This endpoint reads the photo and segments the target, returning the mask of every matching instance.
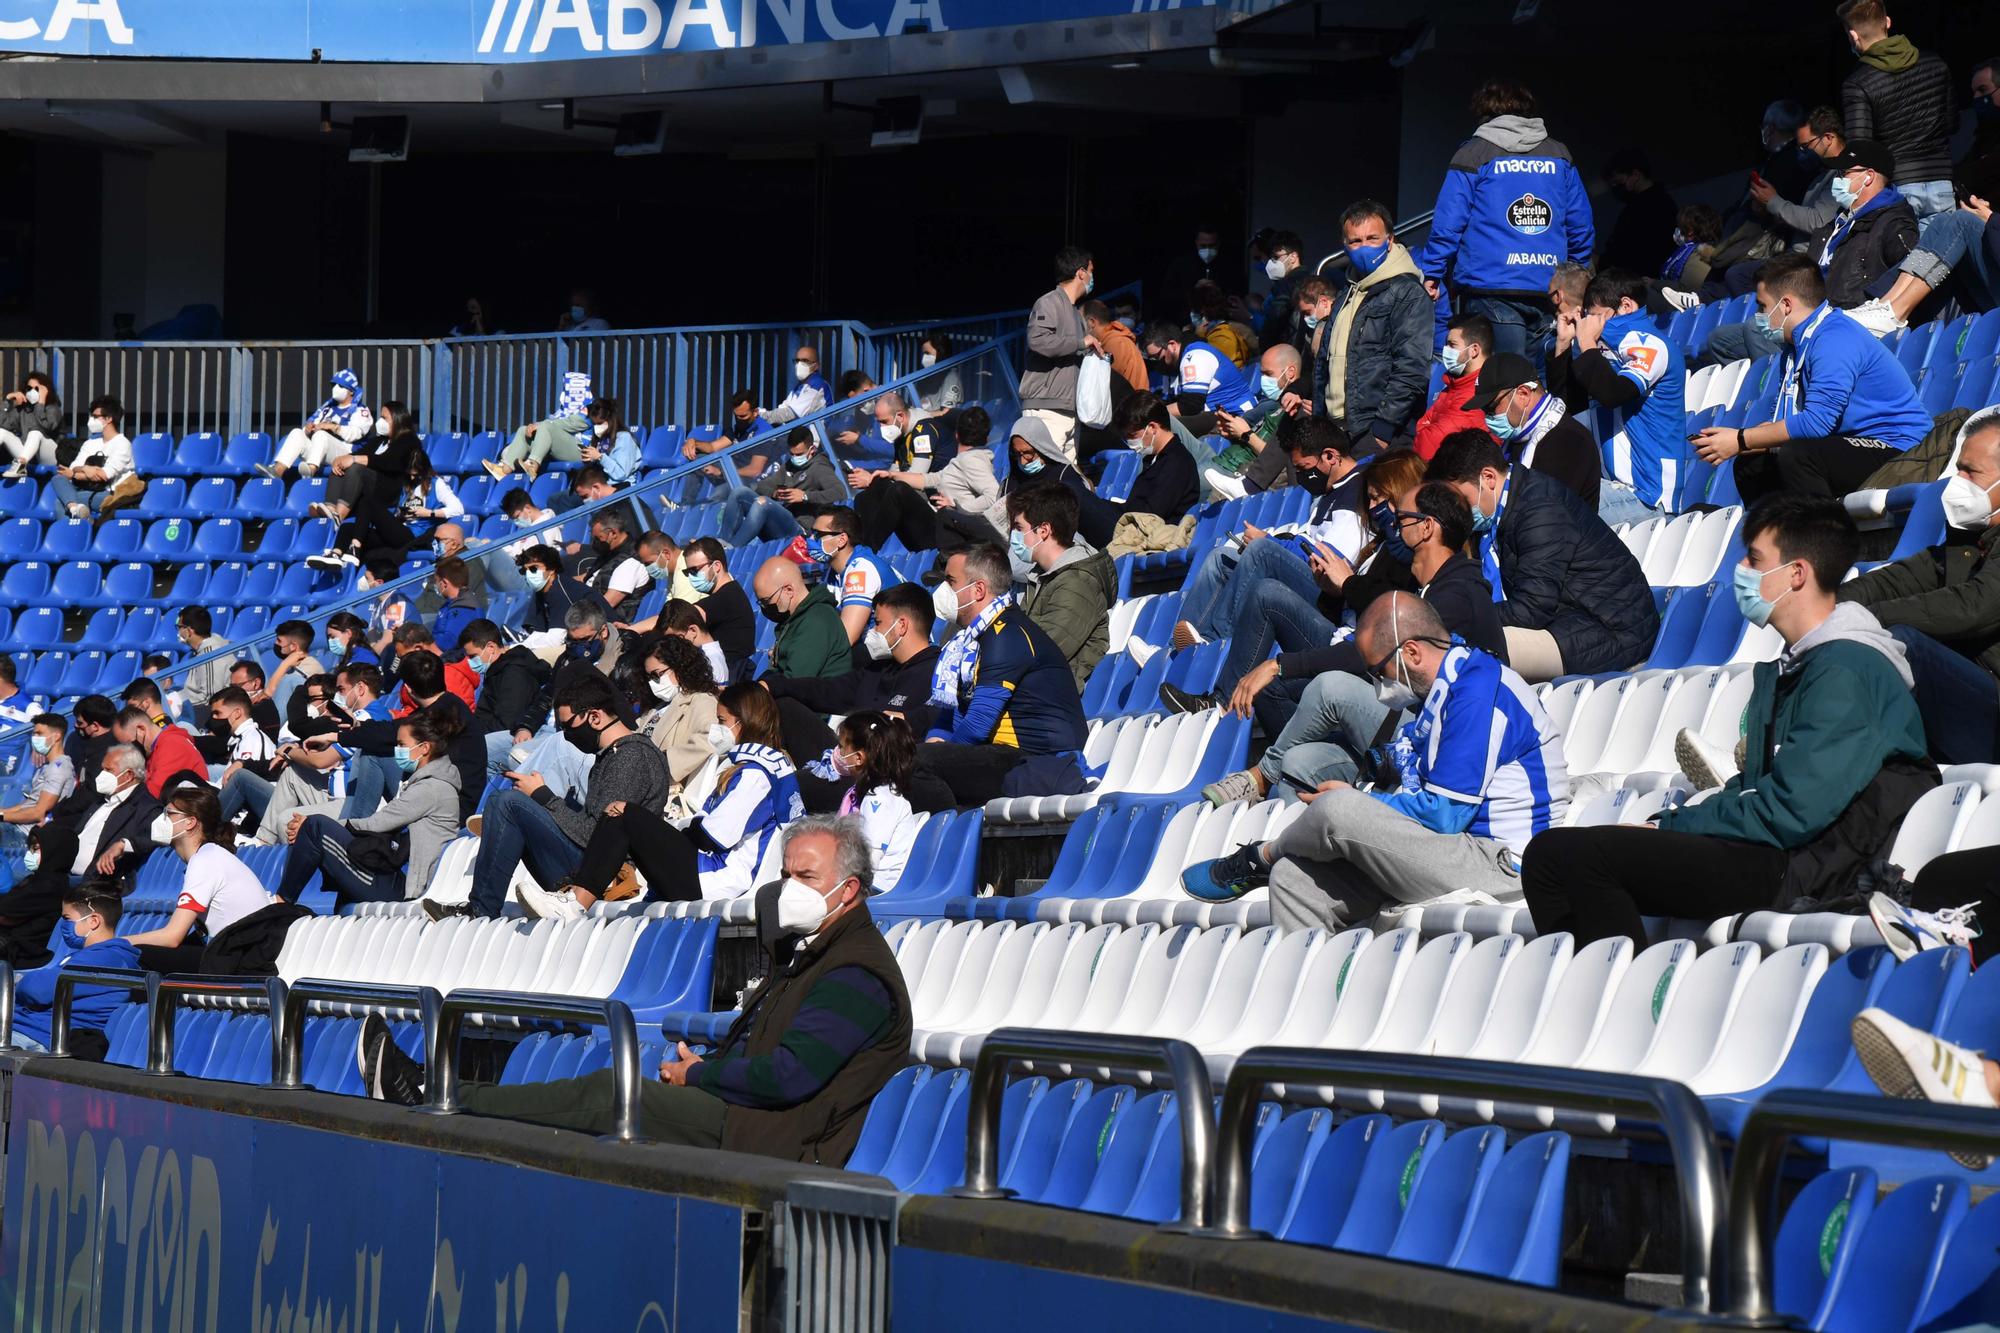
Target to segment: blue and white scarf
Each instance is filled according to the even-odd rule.
[[[565,372],[564,381],[555,417],[583,417],[593,400],[590,375],[583,372]]]
[[[1508,500],[1511,476],[1504,483],[1497,500],[1491,528],[1486,533],[1481,545],[1481,560],[1482,568],[1491,587],[1493,601],[1500,602],[1505,600],[1497,551],[1497,542],[1500,526]],[[1554,395],[1548,395],[1544,402],[1555,402]]]
[[[349,396],[345,404],[339,404],[331,397],[323,401],[310,419],[314,422],[334,422],[343,427],[347,426],[354,414],[363,407],[364,398],[358,378],[351,369],[342,369],[331,376],[331,382],[335,385],[348,390]]]
[[[1783,420],[1797,414],[1802,371],[1808,344],[1832,311],[1832,306],[1823,303],[1793,334],[1783,367],[1783,375],[1774,420]]]
[[[1697,243],[1690,241],[1681,244],[1663,266],[1662,278],[1670,282],[1676,282],[1682,279],[1687,264],[1697,248]]]
[[[969,625],[957,632],[942,649],[933,676],[933,689],[930,701],[935,706],[956,708],[976,678],[979,658],[978,640],[995,619],[1014,604],[1014,597],[1010,592],[996,599]]]

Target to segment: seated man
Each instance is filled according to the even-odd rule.
[[[746,487],[731,492],[718,521],[718,534],[726,546],[736,548],[761,540],[788,540],[801,534],[800,517],[809,517],[825,506],[843,503],[847,497],[830,458],[821,451],[813,426],[798,426],[789,433],[782,468]]]
[[[1604,476],[1597,509],[1608,524],[1633,523],[1683,509],[1682,485],[1693,461],[1687,438],[1684,395],[1685,373],[1680,345],[1662,335],[1645,307],[1646,286],[1643,278],[1613,268],[1599,274],[1588,287],[1581,318],[1557,318],[1557,338],[1573,337],[1575,353],[1554,364],[1568,368],[1592,402],[1612,409],[1618,418],[1618,432],[1602,446]]]
[[[756,574],[754,588],[760,609],[776,630],[769,660],[771,669],[788,677],[842,676],[852,669],[852,648],[833,595],[824,584],[808,590],[798,565],[780,555],[769,558]]]
[[[843,1166],[858,1139],[872,1098],[908,1060],[912,1012],[900,970],[866,906],[873,872],[868,844],[853,818],[808,817],[790,824],[783,838],[783,889],[759,894],[758,915],[773,952],[763,980],[743,1004],[743,1015],[707,1057],[697,1056],[683,1042],[659,1070],[660,1081],[642,1084],[639,1132],[650,1141],[752,1153],[832,1167]],[[603,1135],[612,1131],[615,1091],[611,1070],[583,1078],[516,1085],[463,1084],[459,1095],[465,1112]],[[398,1050],[386,1021],[364,1021],[356,1056],[369,1096],[410,1106],[422,1100],[425,1070]]]
[[[1054,643],[1013,602],[1009,558],[996,547],[973,547],[946,560],[946,577],[933,594],[935,612],[959,630],[941,650],[930,701],[941,710],[917,754],[917,768],[944,780],[961,806],[978,806],[1002,794],[1005,776],[1029,757],[1081,750],[1086,738],[1086,723],[1070,666]]]
[[[471,589],[468,562],[455,555],[440,560],[434,568],[433,577],[437,593],[443,600],[433,620],[431,631],[437,646],[444,653],[456,652],[466,625],[487,615],[484,600]]]
[[[12,1037],[15,1046],[44,1053],[50,1049],[57,978],[62,969],[73,965],[87,968],[132,969],[139,967],[139,949],[115,932],[122,915],[123,900],[117,883],[95,878],[71,888],[64,894],[58,929],[68,952],[53,968],[37,968],[22,973],[16,987]],[[74,989],[70,1009],[71,1043],[79,1031],[102,1033],[123,1005],[133,1002],[132,993],[116,988],[79,985]]]
[[[849,484],[856,492],[853,509],[861,518],[864,540],[871,546],[881,546],[893,532],[911,551],[936,548],[940,541],[939,513],[954,512],[976,518],[992,508],[1002,493],[988,445],[992,422],[985,409],[975,405],[942,417],[934,417],[903,428],[909,412],[901,408],[878,428],[896,442],[895,468],[873,471],[856,467],[848,475]],[[877,419],[881,420],[884,400],[902,401],[892,393],[877,399]]]
[[[300,742],[280,747],[277,757],[287,765],[269,791],[258,826],[257,841],[270,846],[285,843],[295,814],[339,813],[344,817],[364,817],[399,787],[400,775],[390,756],[363,753],[349,742],[355,728],[371,722],[388,722],[392,717],[390,701],[382,697],[384,682],[378,665],[357,663],[335,673],[336,689],[329,703],[337,730],[313,735]],[[242,803],[254,809],[258,795],[252,778],[240,774],[230,786],[252,783],[252,790],[241,796]]]
[[[578,572],[590,589],[613,611],[630,603],[630,609],[636,609],[640,597],[651,585],[650,572],[636,557],[639,533],[631,528],[629,517],[618,507],[595,512],[590,519],[591,547],[578,563]]]
[[[1481,314],[1465,312],[1454,315],[1448,323],[1445,344],[1438,357],[1445,374],[1439,391],[1415,423],[1413,447],[1421,458],[1430,459],[1445,438],[1458,430],[1485,428],[1485,410],[1474,401],[1480,375],[1487,359],[1495,354],[1493,324]]]
[[[1069,663],[1079,693],[1108,648],[1108,611],[1117,599],[1117,574],[1111,557],[1077,541],[1075,526],[1078,509],[1075,497],[1059,483],[1050,482],[1016,491],[1007,501],[1011,520],[1010,557],[1016,570],[1026,570],[1026,590],[1019,599],[1020,608],[1050,637]]]
[[[825,567],[825,587],[833,597],[850,647],[859,644],[870,623],[875,596],[895,582],[892,572],[861,539],[861,524],[854,509],[836,505],[815,516],[807,540],[807,557]]]
[[[2000,512],[1995,509],[1994,489],[2000,486],[2000,408],[1988,408],[1974,415],[1960,431],[1956,473],[1946,487],[1943,503],[1948,530],[1943,543],[1840,584],[1837,600],[1867,607],[1903,646],[1915,681],[1914,692],[1931,756],[1941,764],[1993,763],[2000,755],[2000,563],[1993,555],[2000,544]]]
[[[1863,485],[1873,472],[1921,440],[1932,424],[1906,372],[1881,342],[1844,312],[1828,304],[1826,282],[1809,255],[1785,254],[1768,261],[1758,272],[1758,311],[1786,346],[1780,389],[1773,420],[1745,428],[1709,426],[1692,440],[1697,456],[1719,467],[1733,463],[1737,487],[1746,503],[1780,491],[1837,498]]]
[[[1850,892],[1857,872],[1888,851],[1904,813],[1940,779],[1926,757],[1923,728],[1902,650],[1867,609],[1835,597],[1859,550],[1858,533],[1840,503],[1824,498],[1780,494],[1753,505],[1743,521],[1744,560],[1734,571],[1735,597],[1747,620],[1776,629],[1786,644],[1779,661],[1756,664],[1752,695],[1744,711],[1745,769],[1704,800],[1660,813],[1651,827],[1605,826],[1551,830],[1536,837],[1525,858],[1522,883],[1538,934],[1570,932],[1578,945],[1625,935],[1641,950],[1649,943],[1643,916],[1714,918]]]
[[[704,455],[731,450],[737,445],[769,430],[769,426],[759,414],[754,392],[744,387],[730,395],[719,435],[708,439],[688,438],[682,447],[683,458],[692,461]],[[730,460],[741,485],[748,486],[764,475],[771,461],[769,454],[758,450],[745,450]],[[718,479],[722,477],[721,465],[703,469],[706,473]]]
[[[122,891],[131,884],[133,874],[156,847],[150,835],[152,823],[160,808],[160,800],[145,788],[145,756],[133,745],[115,744],[106,751],[92,787],[100,798],[80,823],[75,858],[68,870],[73,884],[92,877],[114,881]]]
[[[561,553],[552,546],[537,544],[516,557],[516,562],[532,598],[522,620],[522,630],[529,636],[563,628],[568,611],[578,604],[591,604],[608,613],[608,608],[601,597],[583,582],[564,573]]]
[[[77,519],[90,519],[115,506],[143,496],[147,484],[136,472],[131,442],[122,432],[124,409],[117,399],[105,395],[92,401],[87,426],[80,434],[79,449],[68,464],[59,464],[49,486],[60,514]]]
[[[1154,323],[1147,326],[1142,339],[1143,352],[1150,366],[1169,380],[1167,411],[1188,421],[1190,431],[1203,434],[1211,425],[1214,414],[1222,410],[1240,414],[1251,408],[1256,400],[1249,381],[1229,354],[1213,344],[1199,340],[1178,323]]]
[[[830,387],[821,373],[819,356],[815,347],[802,344],[796,351],[793,369],[796,385],[778,407],[757,409],[757,415],[773,426],[783,425],[811,415],[823,409],[832,401]]]
[[[601,464],[584,464],[575,472],[568,494],[558,492],[551,502],[559,510],[565,512],[581,506],[613,498],[619,491]],[[655,525],[655,520],[650,516],[648,504],[636,496],[627,495],[623,502],[595,512],[620,512],[628,518],[627,532],[635,538]],[[584,549],[580,543],[571,542],[564,548],[569,555],[581,555]]]
[[[525,744],[537,734],[549,711],[548,690],[551,677],[550,666],[526,646],[508,644],[498,624],[482,617],[467,625],[460,638],[465,660],[481,678],[473,714],[472,730],[486,738],[490,772],[504,772],[507,753],[515,744]]]
[[[23,830],[20,837],[8,836],[4,842],[17,845],[27,829],[41,824],[58,803],[70,797],[77,786],[77,771],[73,759],[64,752],[69,732],[67,720],[59,714],[36,714],[31,721],[32,773],[19,801],[0,810],[0,825],[9,826],[3,831],[11,835],[16,829]]]
[[[1271,447],[1295,417],[1310,415],[1304,404],[1296,400],[1289,412],[1283,405],[1285,396],[1296,388],[1305,368],[1297,348],[1288,343],[1280,343],[1262,352],[1256,403],[1241,414],[1222,409],[1216,413],[1216,430],[1232,443],[1214,458],[1213,464],[1203,471],[1203,480],[1212,491],[1226,498],[1236,498],[1289,484],[1286,450]]]
[[[1266,845],[1248,844],[1226,857],[1192,866],[1182,873],[1185,891],[1205,901],[1231,901],[1268,882],[1273,924],[1283,930],[1322,928],[1330,933],[1365,922],[1388,904],[1416,904],[1465,889],[1505,901],[1519,896],[1518,859],[1533,836],[1562,822],[1568,802],[1562,740],[1527,683],[1494,657],[1451,639],[1433,607],[1420,598],[1394,591],[1373,602],[1357,630],[1357,642],[1384,700],[1393,708],[1417,708],[1417,717],[1395,734],[1376,788],[1366,793],[1341,780],[1322,783],[1304,814]]]
[[[1587,426],[1569,414],[1563,400],[1545,388],[1530,359],[1519,353],[1498,353],[1483,364],[1473,401],[1485,414],[1483,432],[1501,443],[1509,460],[1558,480],[1593,510],[1599,508],[1602,492],[1602,465],[1597,443]]]
[[[228,676],[229,686],[243,691],[250,703],[250,717],[266,735],[275,738],[283,723],[277,704],[265,689],[267,677],[263,667],[254,660],[240,660],[230,664]]]
[[[487,593],[487,574],[483,567],[484,561],[470,557],[463,527],[457,521],[439,524],[432,534],[431,551],[438,562],[453,557],[464,559],[468,567],[467,577],[462,584],[462,589],[483,600]],[[419,598],[416,605],[420,614],[433,615],[444,600],[428,588]]]
[[[1200,500],[1199,461],[1189,443],[1194,437],[1171,415],[1167,406],[1151,394],[1132,394],[1114,414],[1113,428],[1141,458],[1141,471],[1123,503],[1093,498],[1093,507],[1108,512],[1114,525],[1118,517],[1139,514],[1155,516],[1169,524],[1177,524]]]
[[[1651,653],[1658,632],[1659,615],[1638,559],[1584,501],[1560,483],[1529,466],[1513,466],[1490,437],[1466,431],[1447,440],[1431,462],[1428,477],[1451,484],[1472,509],[1474,532],[1481,534],[1480,562],[1500,609],[1510,667],[1535,684],[1569,673],[1592,673],[1628,669]]]
[[[147,756],[146,785],[153,797],[163,798],[169,785],[183,775],[201,783],[207,782],[207,768],[187,732],[178,727],[163,725],[143,708],[127,704],[116,716],[113,731],[119,745],[134,745]]]
[[[703,537],[689,543],[684,559],[691,585],[700,598],[697,608],[706,633],[718,644],[725,668],[716,672],[717,683],[727,680],[730,672],[753,654],[757,632],[751,601],[741,582],[733,578],[723,546],[714,537]],[[685,625],[669,624],[667,629],[685,631]]]
[[[1359,559],[1365,536],[1361,515],[1366,511],[1366,483],[1346,434],[1328,420],[1313,418],[1295,423],[1285,440],[1296,482],[1316,498],[1305,522],[1265,530],[1246,523],[1243,533],[1207,553],[1182,603],[1182,617],[1172,631],[1172,644],[1178,649],[1228,636],[1252,590],[1266,579],[1279,581],[1309,601],[1318,595],[1309,562],[1312,555],[1330,552],[1350,564]]]
[[[1219,699],[1241,714],[1254,714],[1269,744],[1258,764],[1203,788],[1203,797],[1218,806],[1232,800],[1263,800],[1276,788],[1282,797],[1300,797],[1328,779],[1356,780],[1371,751],[1388,738],[1385,728],[1400,725],[1406,717],[1380,700],[1360,649],[1352,637],[1335,638],[1332,624],[1320,617],[1313,628],[1325,630],[1309,647],[1295,642],[1275,658],[1261,659],[1239,678],[1226,663],[1220,680],[1235,687]],[[1412,551],[1409,572],[1416,582],[1416,594],[1434,609],[1452,638],[1506,662],[1504,635],[1490,589],[1477,563],[1463,553],[1471,531],[1470,509],[1450,486],[1429,481],[1399,496],[1394,519]],[[1262,613],[1283,623],[1301,616],[1272,607]],[[1243,633],[1232,639],[1232,660]],[[1254,601],[1245,617],[1260,613]]]

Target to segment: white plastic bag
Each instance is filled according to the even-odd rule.
[[[1093,354],[1086,354],[1079,369],[1077,384],[1076,409],[1079,423],[1084,426],[1101,428],[1110,425],[1112,406],[1110,382],[1111,364],[1108,358]]]

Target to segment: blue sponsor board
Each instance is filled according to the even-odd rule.
[[[554,1173],[26,1077],[16,1077],[7,1163],[5,1234],[0,1240],[0,1325],[11,1329],[330,1330],[376,1333],[543,1330],[614,1333],[734,1328],[738,1320],[742,1211],[735,1207],[574,1179]]]
[[[801,45],[1210,7],[1212,0],[0,0],[0,51],[99,56],[376,62],[461,63],[544,61]]]

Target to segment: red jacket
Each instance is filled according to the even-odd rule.
[[[1446,376],[1437,397],[1419,418],[1415,429],[1414,448],[1418,455],[1427,461],[1432,458],[1444,438],[1451,434],[1468,428],[1483,429],[1485,425],[1484,413],[1469,405],[1477,380],[1477,375],[1468,374],[1456,377]]]
[[[146,786],[153,798],[162,798],[168,784],[178,775],[188,772],[195,780],[206,783],[208,779],[208,768],[187,731],[169,724],[159,731],[146,763]]]
[[[448,692],[457,696],[466,703],[468,710],[474,708],[481,678],[463,658],[445,662],[445,684]],[[391,711],[399,719],[415,711],[415,702],[405,686],[398,693],[399,705]]]

